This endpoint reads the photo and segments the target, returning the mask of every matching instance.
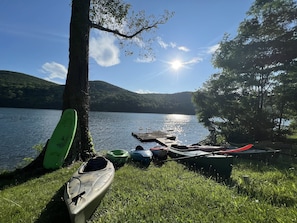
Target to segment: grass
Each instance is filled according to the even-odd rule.
[[[271,163],[238,160],[234,165],[230,181],[220,182],[194,171],[190,171],[181,164],[174,162],[167,162],[162,166],[156,166],[152,164],[145,170],[129,164],[117,170],[112,186],[89,222],[100,223],[115,222],[182,222],[229,222],[297,222],[297,167],[295,158],[286,156],[278,158]],[[73,166],[46,173],[36,171],[25,175],[19,173],[11,174],[2,174],[0,180],[0,222],[44,222],[69,222],[68,212],[63,200],[64,184],[78,167],[79,162]]]
[[[295,132],[294,130],[292,134],[287,136],[287,139],[291,140],[295,140],[296,142],[297,138],[297,130],[295,130]]]
[[[51,173],[39,174],[35,177],[31,177],[36,174],[24,176],[21,174],[16,174],[13,179],[3,173],[0,185],[0,222],[27,222],[51,222],[52,219],[63,219],[59,222],[65,222],[69,221],[67,215],[61,213],[67,212],[66,206],[65,208],[60,197],[63,197],[64,184],[70,177],[73,174],[74,168],[79,167],[76,165],[71,168],[64,168]]]

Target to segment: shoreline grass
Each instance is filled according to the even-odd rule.
[[[116,171],[114,182],[93,216],[88,222],[100,223],[111,222],[215,222],[297,222],[297,166],[295,158],[281,157],[270,163],[255,161],[248,161],[236,159],[230,180],[223,182],[219,182],[200,173],[188,170],[184,165],[174,162],[167,162],[161,167],[152,164],[146,169],[142,169],[130,164],[125,165]],[[44,222],[70,222],[66,206],[63,200],[64,185],[79,166],[79,162],[72,166],[51,172],[20,180],[21,176],[17,176],[3,180],[3,173],[0,182],[0,222]]]

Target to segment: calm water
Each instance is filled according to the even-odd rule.
[[[89,125],[92,136],[97,151],[103,150],[122,149],[130,150],[135,148],[138,144],[147,149],[157,144],[155,143],[141,143],[130,134],[133,132],[147,132],[159,130],[175,135],[180,143],[187,144],[195,143],[205,138],[208,132],[202,125],[198,123],[195,116],[188,115],[168,114],[170,115],[159,114],[123,113],[90,112]],[[37,144],[44,144],[51,135],[61,115],[61,111],[57,110],[23,109],[9,108],[0,108],[0,169],[12,169],[19,165],[25,157],[34,157],[38,154],[32,147]]]

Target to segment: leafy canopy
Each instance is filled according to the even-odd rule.
[[[194,94],[194,101],[196,105],[198,118],[207,126],[214,124],[229,141],[241,141],[271,139],[275,137],[279,137],[286,129],[283,124],[294,113],[296,114],[297,110],[293,111],[292,107],[296,107],[295,98],[296,94],[292,88],[296,86],[297,38],[297,9],[296,2],[289,0],[256,0],[247,13],[247,17],[239,26],[237,36],[232,39],[226,34],[220,44],[219,48],[215,53],[213,57],[213,65],[222,71],[213,75],[207,83]],[[290,90],[285,90],[288,85]]]

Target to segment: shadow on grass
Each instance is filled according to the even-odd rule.
[[[47,173],[51,172],[51,170],[46,170],[48,169],[43,168],[43,161],[45,152],[45,148],[44,147],[41,153],[40,153],[38,157],[29,164],[23,168],[14,170],[15,171],[8,172],[4,172],[0,174],[0,190],[1,190],[7,186],[11,186],[9,185],[15,186],[23,183],[31,179],[33,179],[41,176]]]
[[[257,145],[260,148],[265,148],[279,150],[279,152],[277,153],[259,157],[255,156],[255,157],[236,158],[234,164],[237,166],[238,170],[244,170],[251,171],[255,173],[260,175],[265,173],[266,171],[277,170],[284,176],[294,172],[297,168],[297,145],[292,143],[284,143],[280,142],[276,143],[266,142],[262,142]],[[272,194],[263,192],[260,187],[256,187],[260,185],[260,181],[255,187],[251,182],[252,181],[249,175],[243,175],[241,179],[237,180],[230,179],[227,185],[231,188],[236,188],[238,194],[243,194],[257,200],[265,200],[272,205],[277,206],[284,206],[291,207],[296,205],[296,199],[294,196],[290,196],[274,193]]]
[[[130,161],[129,164],[137,168],[145,170],[149,168],[147,167],[149,167],[151,162],[147,162],[135,161]]]
[[[251,159],[253,158],[247,159],[239,158],[233,159],[235,160],[234,165],[239,165],[243,167],[244,168],[249,169],[256,172],[262,172],[272,167],[277,169],[282,172],[285,172],[292,168],[297,167],[297,157],[284,154],[281,153],[276,156],[265,157],[267,158],[265,159]]]
[[[50,223],[57,222],[70,223],[70,219],[66,205],[64,201],[63,202],[64,186],[62,186],[52,198],[50,202],[46,205],[45,209],[44,209],[39,217],[35,222],[36,223]]]
[[[0,191],[8,186],[16,186],[32,179],[37,178],[45,174],[51,172],[41,167],[39,168],[33,169],[29,171],[30,170],[18,169],[17,170],[10,172],[5,172],[1,174],[0,175]]]
[[[220,171],[219,171],[213,168],[211,165],[207,167],[205,165],[204,167],[191,164],[192,163],[183,162],[179,162],[184,165],[188,170],[193,171],[202,175],[219,183],[221,183],[225,184],[225,183],[230,181],[231,178],[230,177],[231,172],[227,171],[228,172]]]

